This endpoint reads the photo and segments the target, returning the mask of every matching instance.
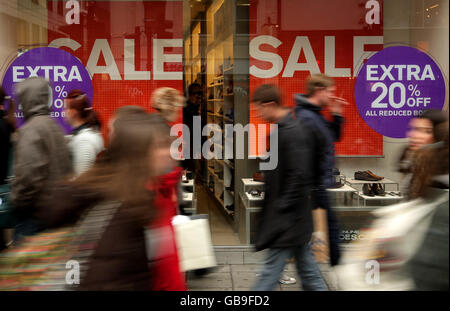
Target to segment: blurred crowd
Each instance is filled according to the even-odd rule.
[[[102,124],[87,95],[79,90],[71,90],[65,100],[65,118],[74,130],[67,136],[51,117],[48,103],[52,93],[48,81],[34,76],[21,82],[16,86],[16,97],[24,114],[25,123],[17,130],[14,115],[16,103],[0,89],[0,183],[2,187],[10,187],[8,202],[12,212],[8,220],[14,223],[13,244],[9,245],[0,231],[0,257],[12,249],[22,247],[32,236],[55,241],[64,246],[70,234],[46,235],[67,228],[80,227],[84,236],[77,244],[77,254],[65,254],[82,261],[81,280],[73,290],[187,290],[185,275],[181,270],[172,218],[181,213],[178,185],[185,171],[171,156],[170,126],[178,117],[186,104],[185,99],[177,90],[166,87],[154,90],[150,103],[155,112],[149,113],[141,107],[129,105],[118,109],[106,125]],[[278,135],[278,166],[265,174],[265,198],[257,231],[256,250],[269,250],[254,290],[272,290],[281,277],[284,266],[289,259],[294,258],[304,290],[327,290],[327,286],[314,259],[310,246],[313,230],[313,210],[325,209],[330,253],[330,265],[337,266],[356,262],[341,254],[339,243],[339,225],[330,204],[326,189],[330,186],[334,164],[334,144],[343,134],[341,130],[346,100],[335,96],[336,90],[333,79],[323,75],[313,75],[307,82],[307,93],[296,96],[296,108],[292,110],[282,103],[281,91],[274,85],[262,85],[254,92],[251,101],[261,118],[279,125],[274,135]],[[363,260],[378,259],[384,272],[388,262],[399,258],[413,285],[404,289],[448,290],[448,159],[449,127],[447,115],[443,111],[430,110],[411,120],[408,136],[409,143],[399,159],[399,171],[403,173],[402,192],[408,199],[393,212],[384,209],[378,214],[372,231],[370,247],[377,245],[380,249],[367,251],[367,244],[361,245]],[[6,263],[0,260],[0,289],[28,289],[19,278],[20,271],[5,277]],[[400,215],[410,220],[411,225],[399,233],[381,237],[391,230],[395,223],[387,221]],[[149,238],[157,232],[163,232],[164,240],[149,251]],[[347,282],[343,281],[343,288],[357,289],[349,271]],[[402,246],[386,245],[391,236],[401,237]],[[414,237],[415,246],[403,252],[403,244],[413,243],[407,237]],[[324,109],[331,111],[332,122],[321,116]],[[101,126],[107,126],[107,138],[101,135]],[[199,88],[192,87],[192,96],[196,98]],[[190,105],[185,111],[185,115],[193,116]],[[373,256],[374,252],[386,251],[383,256]],[[415,217],[405,216],[409,211],[416,211]],[[40,244],[49,251],[49,244]],[[49,258],[42,257],[41,265]]]

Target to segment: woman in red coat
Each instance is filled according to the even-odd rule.
[[[155,243],[155,251],[153,254],[152,274],[153,290],[176,291],[183,291],[187,289],[184,274],[180,269],[174,229],[172,225],[172,218],[178,214],[178,186],[182,173],[182,167],[176,167],[176,162],[172,158],[170,152],[171,138],[169,135],[169,123],[173,123],[180,114],[184,99],[177,90],[170,88],[161,88],[154,91],[151,102],[152,106],[159,112],[152,116],[155,123],[159,123],[161,127],[167,127],[167,137],[161,137],[161,142],[157,146],[155,151],[158,155],[158,166],[163,169],[155,184],[149,186],[155,193],[154,205],[157,211],[157,219],[150,224],[151,230]]]

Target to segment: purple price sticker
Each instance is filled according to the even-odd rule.
[[[17,100],[14,90],[16,84],[21,81],[29,77],[36,76],[42,77],[49,81],[51,87],[53,92],[52,99],[49,103],[51,112],[50,115],[59,123],[66,133],[70,133],[72,129],[64,119],[65,114],[64,99],[71,90],[78,89],[86,93],[91,103],[93,96],[93,89],[90,75],[79,59],[68,52],[57,48],[46,47],[32,49],[16,58],[8,68],[3,78],[2,87],[16,102],[17,106],[16,117],[18,126],[24,125],[24,117],[20,104]]]
[[[430,56],[415,48],[404,46],[387,47],[376,53],[364,64],[357,77],[355,88],[355,99],[357,107],[361,116],[372,129],[385,136],[395,138],[405,138],[408,128],[408,124],[411,118],[419,116],[426,109],[442,109],[445,101],[445,81],[442,72]]]

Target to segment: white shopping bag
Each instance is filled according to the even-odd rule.
[[[213,267],[217,265],[215,255],[213,248],[208,219],[195,219],[187,222],[175,223],[174,226],[181,271],[193,270]]]
[[[340,267],[336,267],[336,272],[339,278],[340,288],[344,290],[380,290],[387,291],[410,290],[414,289],[414,284],[409,276],[406,264],[415,254],[423,242],[427,230],[431,222],[436,206],[444,202],[448,202],[448,193],[430,202],[419,199],[386,207],[374,212],[377,217],[371,229],[367,232],[364,240],[353,243],[352,249],[343,254]]]

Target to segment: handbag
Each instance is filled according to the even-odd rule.
[[[189,217],[192,219],[190,221],[184,222],[174,224],[176,241],[180,263],[180,270],[185,271],[201,269],[213,267],[217,265],[211,238],[209,223],[206,215],[197,215]]]
[[[120,205],[116,202],[106,202],[95,206],[86,212],[80,219],[75,226],[68,226],[52,230],[47,230],[34,236],[26,237],[20,244],[0,253],[0,290],[15,291],[58,290],[67,290],[71,289],[66,280],[68,269],[65,265],[71,260],[75,260],[79,263],[79,267],[86,267],[90,256],[93,252],[104,231]],[[86,270],[84,268],[80,273],[81,280]]]

